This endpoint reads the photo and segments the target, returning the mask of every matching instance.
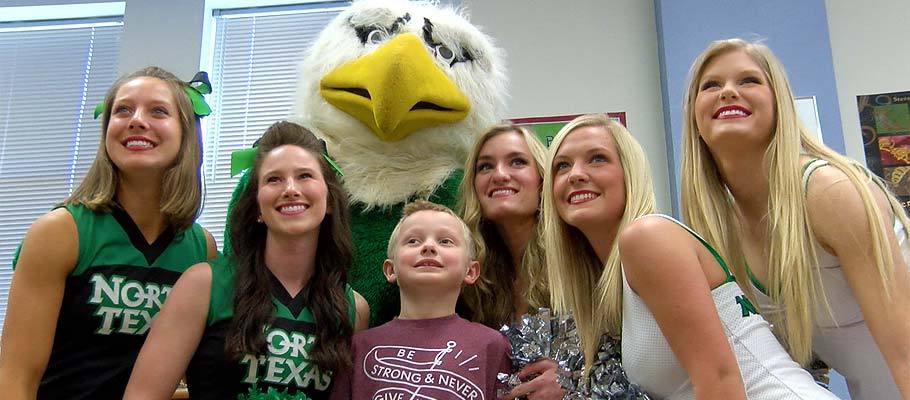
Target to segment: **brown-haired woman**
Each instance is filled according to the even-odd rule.
[[[118,398],[123,394],[131,369],[153,317],[182,272],[191,265],[214,257],[216,250],[212,237],[193,221],[200,209],[202,193],[199,169],[202,158],[198,125],[185,82],[158,67],[149,67],[116,80],[103,101],[102,135],[96,157],[83,181],[60,206],[32,223],[23,241],[11,287],[0,358],[0,391],[5,399],[63,399]]]
[[[302,392],[312,399],[328,394],[333,372],[350,365],[350,341],[353,331],[366,328],[368,313],[367,303],[347,285],[346,277],[352,254],[346,192],[324,156],[324,145],[308,130],[290,122],[278,122],[270,127],[260,140],[253,167],[229,217],[231,251],[226,257],[193,266],[181,277],[161,312],[137,361],[125,397],[129,399],[168,399],[185,370],[192,399],[223,399],[270,388],[291,394]]]
[[[497,329],[526,313],[549,304],[545,264],[538,223],[543,164],[547,149],[528,129],[512,124],[506,123],[490,127],[476,140],[465,166],[465,176],[461,184],[459,204],[460,211],[474,238],[477,258],[482,264],[481,275],[477,282],[463,288],[460,311],[469,319]],[[555,363],[545,360],[529,365],[520,375],[543,374],[537,378],[516,388],[511,395],[516,396],[534,393],[534,398],[563,398],[562,390],[555,380]]]
[[[478,259],[483,261],[484,269],[477,283],[464,289],[462,298],[470,319],[496,329],[534,308],[547,306],[549,302],[543,251],[539,240],[538,215],[542,169],[546,148],[527,129],[511,124],[500,124],[487,129],[475,143],[465,166],[465,176],[461,184],[459,204],[460,211],[474,238]]]

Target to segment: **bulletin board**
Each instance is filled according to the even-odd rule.
[[[869,169],[885,180],[906,209],[910,209],[910,149],[910,91],[857,96],[859,114],[867,165]]]
[[[529,128],[537,137],[543,143],[548,146],[561,128],[575,118],[584,114],[573,114],[571,115],[565,115],[542,117],[513,118],[510,121],[515,124]],[[609,118],[619,123],[628,128],[625,112],[607,112]]]

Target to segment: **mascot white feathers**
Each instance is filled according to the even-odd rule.
[[[308,52],[300,66],[297,99],[293,119],[312,130],[327,142],[328,152],[342,168],[345,187],[351,196],[352,228],[356,250],[350,276],[350,284],[367,299],[371,308],[371,326],[395,316],[398,306],[397,290],[385,281],[381,269],[389,236],[404,203],[419,197],[453,206],[465,159],[476,135],[502,118],[506,95],[506,78],[502,56],[491,40],[455,10],[401,1],[368,1],[355,3],[331,21]]]

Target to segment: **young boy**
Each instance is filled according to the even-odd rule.
[[[447,207],[421,200],[405,205],[402,217],[391,234],[383,270],[388,281],[399,285],[401,305],[399,317],[385,324],[354,335],[352,346],[353,369],[338,374],[333,381],[332,400],[422,399],[455,400],[495,400],[500,386],[495,376],[498,372],[511,372],[508,340],[498,332],[482,325],[466,321],[455,314],[455,307],[462,285],[474,283],[479,275],[479,263],[473,259],[472,240],[467,226]]]

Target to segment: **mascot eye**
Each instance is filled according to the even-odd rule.
[[[434,50],[438,59],[450,65],[454,64],[456,57],[454,52],[449,48],[442,44],[440,44],[435,46]]]
[[[371,31],[368,34],[366,41],[367,44],[378,44],[388,39],[388,35],[383,29],[376,28]]]

